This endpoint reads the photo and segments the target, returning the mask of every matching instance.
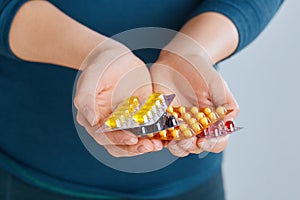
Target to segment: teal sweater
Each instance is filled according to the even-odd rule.
[[[170,165],[162,169],[146,173],[129,173],[116,170],[106,166],[94,158],[86,149],[80,140],[75,127],[72,114],[72,90],[77,71],[69,68],[47,64],[28,62],[17,59],[10,50],[8,42],[8,35],[12,19],[20,6],[27,1],[23,0],[0,0],[0,122],[0,166],[28,183],[59,192],[72,195],[89,197],[102,195],[128,197],[151,198],[166,197],[184,192],[208,180],[215,175],[221,166],[222,154],[210,154],[203,159],[199,159],[197,155],[191,155],[177,160]],[[230,18],[238,28],[240,40],[237,51],[241,50],[259,34],[267,24],[280,6],[281,0],[174,0],[75,0],[71,1],[49,0],[68,15],[94,30],[106,35],[111,36],[126,30],[139,27],[162,27],[177,30],[190,18],[206,11],[213,11],[221,13]],[[136,51],[136,53],[146,63],[154,62],[159,52],[155,50]],[[144,162],[149,154],[135,158],[121,158],[119,162]],[[86,134],[85,138],[98,148],[102,156],[110,156],[98,145]],[[153,153],[158,158],[161,153]]]

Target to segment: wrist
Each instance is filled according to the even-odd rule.
[[[161,52],[159,58],[157,62],[162,64],[166,64],[171,62],[174,63],[181,63],[185,62],[190,63],[187,65],[190,65],[197,66],[200,59],[202,63],[206,63],[206,66],[213,66],[213,62],[210,56],[204,47],[202,46],[196,41],[192,38],[187,35],[183,34],[179,32],[171,42],[164,47]],[[179,67],[181,66],[176,64],[172,66],[176,66]]]

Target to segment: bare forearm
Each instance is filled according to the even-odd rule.
[[[45,1],[31,1],[22,6],[15,17],[11,27],[9,38],[10,45],[13,52],[16,56],[24,60],[38,62],[50,63],[78,69],[82,61],[93,48],[106,39],[106,37],[97,33],[72,19],[51,4]]]
[[[214,64],[215,63],[229,56],[234,52],[238,45],[239,38],[238,37],[238,32],[234,24],[226,17],[220,14],[213,12],[207,12],[195,17],[188,22],[184,25],[180,32],[184,33],[192,38],[200,45],[205,49],[207,53],[210,57]]]

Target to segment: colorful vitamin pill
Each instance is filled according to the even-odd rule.
[[[203,110],[203,112],[207,115],[213,111],[208,107]]]
[[[146,114],[142,113],[137,113],[135,114],[134,114],[132,118],[133,118],[134,121],[140,124],[143,124],[148,122],[148,118]]]
[[[202,118],[206,117],[204,113],[203,112],[199,112],[195,114],[195,116],[198,121]]]
[[[175,139],[179,139],[180,138],[179,131],[178,129],[174,129],[169,131],[171,132],[171,133],[174,138]]]
[[[200,111],[199,110],[197,107],[193,106],[194,107],[191,107],[190,111],[195,115],[196,114]]]
[[[179,128],[180,128],[181,131],[185,131],[188,127],[188,125],[186,124],[180,124]]]
[[[197,122],[197,119],[193,118],[190,118],[189,120],[189,124],[193,124]]]
[[[234,129],[234,125],[233,121],[226,121],[225,124],[225,126],[228,130],[233,131]]]
[[[199,134],[201,131],[202,127],[199,123],[195,123],[191,125],[192,129],[194,130],[196,134]]]
[[[227,109],[226,108],[222,106],[218,106],[216,109],[217,114],[221,116],[223,116],[227,113]]]
[[[178,113],[174,112],[171,113],[177,120],[179,116]]]
[[[186,113],[186,108],[182,106],[181,106],[177,109],[180,114],[182,114]]]
[[[127,102],[129,103],[127,104],[134,105],[136,107],[138,107],[140,105],[139,100],[137,97],[133,96],[129,98],[128,98]]]
[[[121,127],[120,126],[120,121],[114,117],[111,117],[107,119],[105,123],[108,127],[113,128]]]
[[[215,122],[218,118],[217,114],[213,112],[212,112],[208,114],[208,118],[213,122]]]
[[[183,131],[184,135],[187,137],[192,137],[193,136],[192,132],[188,129],[187,129]]]
[[[185,113],[184,112],[183,117],[186,121],[190,119],[191,118],[191,114],[189,113]]]
[[[172,106],[170,106],[167,108],[167,112],[172,113],[174,112],[174,110]]]
[[[199,120],[199,121],[204,127],[208,127],[210,124],[209,120],[207,119],[209,118],[204,117]]]

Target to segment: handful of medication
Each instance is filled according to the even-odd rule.
[[[137,97],[132,96],[121,103],[107,119],[102,127],[102,131],[106,132],[118,130],[127,130],[139,136],[144,136],[169,141],[174,139],[179,140],[189,138],[194,136],[201,137],[216,137],[226,135],[241,129],[242,128],[236,127],[232,121],[225,122],[223,118],[234,110],[228,110],[224,107],[220,106],[215,109],[209,108],[200,109],[197,107],[183,107],[185,106],[175,107],[169,106],[176,95],[164,95],[160,93],[154,93],[149,96],[147,100],[142,105]]]

